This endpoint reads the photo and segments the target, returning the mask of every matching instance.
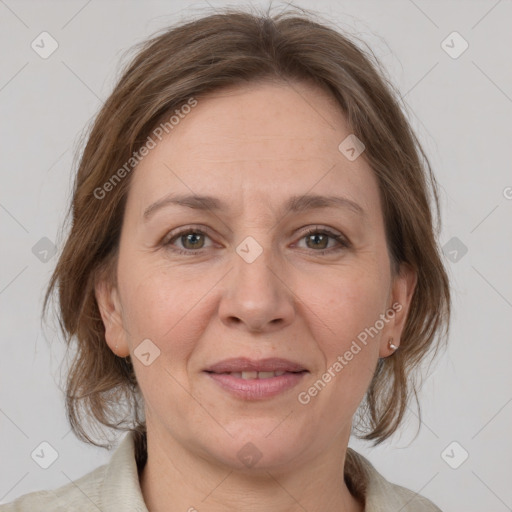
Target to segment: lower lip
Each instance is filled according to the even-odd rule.
[[[256,400],[270,398],[286,391],[296,386],[303,378],[307,372],[289,373],[265,379],[244,379],[228,374],[219,374],[206,372],[208,376],[223,388],[235,396],[247,400]]]

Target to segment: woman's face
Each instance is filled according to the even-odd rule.
[[[338,146],[352,133],[334,100],[321,90],[305,83],[262,83],[224,89],[204,98],[147,154],[134,172],[123,221],[115,289],[104,282],[96,287],[109,345],[119,356],[131,355],[139,384],[145,399],[148,434],[162,443],[175,444],[192,454],[233,467],[256,464],[268,468],[307,462],[348,441],[352,417],[365,394],[379,357],[390,356],[389,337],[398,345],[414,284],[414,276],[410,271],[392,279],[377,182],[363,155],[354,159],[349,140]],[[210,200],[182,199],[186,196],[209,196]]]

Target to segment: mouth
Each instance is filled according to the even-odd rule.
[[[209,372],[211,373],[215,373],[218,375],[230,375],[234,377],[244,379],[242,380],[261,379],[266,379],[280,376],[286,373],[302,373],[300,372],[273,371],[242,371],[240,372],[224,372],[220,373],[216,372]]]
[[[229,373],[245,373],[254,374],[254,372],[260,374],[286,372],[293,373],[307,371],[306,367],[299,363],[281,358],[269,358],[257,360],[243,357],[241,358],[233,358],[221,361],[207,368],[205,371],[218,374]],[[253,376],[246,378],[257,378]]]
[[[285,392],[296,386],[309,371],[301,364],[287,360],[274,358],[261,360],[255,360],[244,358],[237,358],[223,361],[213,365],[204,371],[212,380],[231,395],[244,400],[259,400],[269,398]]]

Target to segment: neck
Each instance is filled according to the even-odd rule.
[[[180,510],[190,512],[199,512],[206,509],[211,512],[250,510],[256,512],[266,512],[270,510],[277,512],[316,512],[363,512],[365,506],[350,493],[343,477],[343,471],[348,440],[340,446],[338,442],[334,442],[328,451],[328,455],[297,464],[292,468],[247,469],[242,471],[223,465],[187,450],[169,435],[165,440],[148,431],[147,442],[147,461],[140,475],[141,490],[149,512],[162,512],[170,510]]]

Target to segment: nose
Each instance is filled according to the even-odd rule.
[[[233,256],[233,268],[226,278],[219,308],[219,315],[222,322],[229,327],[233,327],[251,332],[271,332],[284,328],[292,323],[295,315],[295,297],[290,279],[285,273],[283,265],[277,265],[277,259],[272,256],[270,249],[265,249],[254,261],[246,260],[234,251]]]

